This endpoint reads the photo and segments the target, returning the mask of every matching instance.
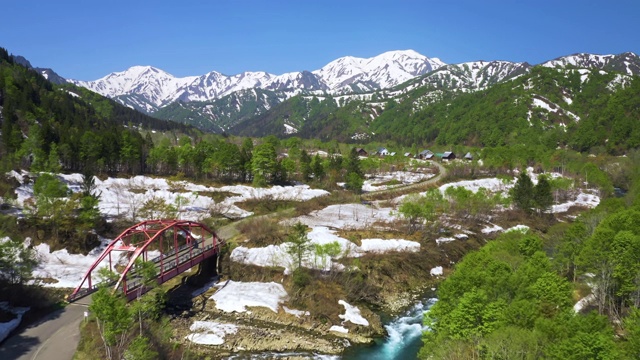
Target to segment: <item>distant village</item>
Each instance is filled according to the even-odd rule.
[[[424,150],[416,154],[409,152],[404,153],[403,156],[413,158],[425,160],[437,160],[450,161],[459,157],[454,153],[450,151],[439,153],[435,153],[430,150]],[[380,147],[374,152],[370,154],[363,148],[355,148],[358,155],[363,157],[374,156],[384,157],[387,156],[395,156],[398,154],[395,152],[390,152],[386,147]],[[474,156],[468,151],[461,159],[472,161]]]

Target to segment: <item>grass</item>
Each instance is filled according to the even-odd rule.
[[[279,224],[279,219],[277,218],[259,216],[243,221],[237,225],[237,228],[243,236],[244,236],[249,240],[252,247],[261,247],[273,244],[274,245],[280,244],[285,240],[287,228]]]
[[[268,198],[252,198],[241,202],[237,202],[235,205],[247,211],[250,211],[254,213],[254,215],[263,215],[272,213],[288,209],[295,207],[296,201],[284,200],[276,200],[272,198],[266,197]]]
[[[231,192],[225,191],[199,191],[196,193],[200,196],[203,196],[211,198],[215,203],[219,203],[224,201],[225,200],[230,197],[237,196],[237,194]]]

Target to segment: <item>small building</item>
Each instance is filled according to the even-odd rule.
[[[376,154],[380,156],[387,156],[389,155],[389,151],[386,148],[382,147],[377,149]]]
[[[410,152],[407,152],[403,154],[405,155],[403,156],[407,157],[411,157],[414,155]]]
[[[390,151],[389,156],[395,156],[396,154],[396,152],[391,152]]]
[[[429,155],[433,155],[434,153],[432,151],[428,150],[423,150],[416,156],[420,159],[427,159],[428,154]]]
[[[357,154],[359,155],[357,156],[368,156],[368,152],[362,148],[357,148],[355,149]]]
[[[469,161],[473,160],[473,155],[469,152],[465,154],[464,157],[465,160],[469,160]]]
[[[444,160],[452,160],[456,159],[456,155],[452,152],[448,151],[450,152],[447,152],[443,153],[442,158]]]

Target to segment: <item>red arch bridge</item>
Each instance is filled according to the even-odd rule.
[[[112,286],[114,290],[123,292],[127,299],[131,300],[146,292],[148,288],[143,285],[143,278],[137,271],[135,264],[137,259],[154,262],[157,270],[157,282],[161,284],[208,258],[217,257],[224,242],[219,239],[215,232],[200,223],[190,221],[172,220],[147,220],[139,223],[127,229],[110,243],[86,273],[81,283],[68,298],[68,301],[73,302],[98,290],[98,286]],[[118,280],[101,280],[98,275],[98,268],[106,267],[119,276]]]

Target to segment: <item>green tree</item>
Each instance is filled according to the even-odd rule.
[[[128,347],[123,356],[124,360],[154,360],[159,358],[159,353],[151,348],[149,340],[145,337],[141,336],[138,336],[130,343]]]
[[[4,240],[0,240],[0,270],[0,278],[10,284],[24,284],[31,279],[33,269],[37,266],[38,261],[35,255],[35,251],[21,242],[13,240],[9,238],[5,238]],[[0,234],[0,239],[3,239],[4,235]]]
[[[131,309],[132,313],[137,313],[139,326],[139,337],[143,336],[143,319],[157,319],[163,306],[164,294],[160,289],[157,282],[158,270],[156,264],[150,261],[144,261],[139,257],[134,264],[133,273],[140,281],[139,286],[137,290],[138,294],[137,299],[132,305]],[[143,292],[148,292],[146,296],[142,296]],[[158,289],[161,292],[157,293]]]
[[[302,150],[300,156],[299,164],[302,180],[306,182],[309,181],[311,173],[312,173],[311,162],[311,158],[308,154],[306,150]]]
[[[313,248],[313,244],[311,244],[306,232],[308,227],[299,222],[292,226],[291,231],[287,238],[287,248],[286,250],[293,260],[295,268],[294,270],[301,268],[303,263],[308,257]]]
[[[550,209],[553,202],[553,198],[551,186],[546,176],[540,176],[538,179],[538,184],[535,185],[533,189],[533,202],[536,209],[539,214],[547,211]]]
[[[314,244],[314,253],[315,267],[323,270],[327,270],[327,266],[329,261],[334,258],[341,254],[341,247],[337,240],[329,243],[323,244]],[[318,259],[320,263],[318,265]]]
[[[351,172],[347,174],[347,176],[345,186],[348,190],[352,191],[357,194],[361,193],[364,182],[364,180],[361,176],[354,172]]]
[[[316,154],[312,160],[311,165],[312,170],[314,175],[314,180],[319,181],[323,180],[325,176],[325,170],[323,164],[323,162],[319,154]]]
[[[353,148],[352,148],[345,162],[345,169],[347,173],[347,174],[354,173],[360,176],[361,177],[363,176],[362,169],[361,169],[359,156],[357,152],[355,147]]]
[[[275,175],[277,170],[277,155],[273,144],[266,142],[255,147],[252,154],[251,167],[253,175],[253,184],[256,186],[262,187],[273,181]]]
[[[126,304],[126,299],[119,293],[112,293],[111,289],[107,287],[101,287],[92,296],[92,302],[88,309],[95,317],[100,336],[104,344],[106,359],[121,359],[126,341],[127,333],[133,323],[133,317],[129,309]]]
[[[36,210],[32,219],[42,224],[49,225],[53,230],[57,239],[63,222],[70,219],[73,215],[74,207],[66,198],[70,193],[69,189],[63,182],[53,175],[46,173],[41,173],[34,183],[34,194],[36,198]]]
[[[530,213],[534,205],[533,194],[533,190],[534,186],[530,178],[526,172],[522,171],[519,176],[514,186],[511,191],[511,195],[514,203],[516,207],[528,213]]]

